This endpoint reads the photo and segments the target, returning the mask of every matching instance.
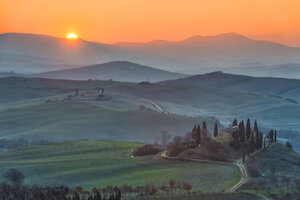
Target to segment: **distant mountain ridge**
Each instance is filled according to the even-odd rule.
[[[234,33],[229,33],[212,36],[194,36],[181,41],[174,42],[159,40],[146,43],[129,43],[107,44],[86,41],[81,39],[75,40],[70,40],[41,35],[13,33],[0,34],[0,71],[14,71],[17,73],[37,73],[55,70],[67,69],[120,60],[143,64],[149,66],[157,66],[161,69],[180,73],[193,74],[205,73],[218,70],[227,71],[235,67],[242,71],[245,66],[249,67],[256,66],[248,63],[262,63],[262,66],[276,65],[288,63],[300,63],[300,48],[290,47],[277,43],[250,39],[244,36]],[[260,75],[259,71],[256,75]]]
[[[112,79],[116,81],[131,82],[137,82],[148,81],[153,82],[181,78],[188,76],[183,74],[170,72],[163,70],[158,69],[125,61],[116,61],[107,63],[94,65],[72,69],[63,70],[34,74],[30,77],[51,78],[57,79],[80,80],[86,80],[90,79],[103,80],[108,80]]]

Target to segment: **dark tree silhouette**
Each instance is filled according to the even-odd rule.
[[[197,145],[201,144],[201,129],[199,124],[196,129],[196,141]]]
[[[13,184],[15,185],[19,185],[23,183],[24,179],[25,178],[23,173],[13,168],[11,169],[10,169],[5,173],[3,174],[3,178],[9,181]]]
[[[272,129],[269,133],[269,136],[272,144],[274,141],[274,131]]]
[[[218,126],[216,122],[215,121],[214,132],[214,137],[217,137],[218,135]]]
[[[253,130],[257,133],[259,133],[258,124],[257,126],[257,121],[255,119],[254,126]]]
[[[250,152],[253,153],[255,149],[255,145],[256,147],[255,143],[256,144],[254,133],[255,135],[255,132],[252,132],[250,138]]]
[[[192,130],[192,137],[195,141],[196,139],[196,130],[197,128],[195,124]]]
[[[243,143],[244,145],[245,141],[245,131],[244,122],[243,121],[239,123],[239,135],[241,143]]]
[[[274,138],[275,143],[277,143],[277,131],[275,129]]]
[[[248,117],[246,128],[246,136],[248,140],[249,140],[251,133],[251,125],[250,120]]]
[[[205,140],[207,137],[207,126],[205,121],[204,120],[202,127],[202,131],[203,139]],[[202,142],[203,142],[203,141],[202,140]]]
[[[233,122],[232,127],[238,126],[238,123],[236,117]]]

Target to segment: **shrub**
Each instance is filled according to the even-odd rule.
[[[23,173],[13,168],[11,169],[10,169],[5,173],[3,174],[3,178],[11,182],[12,184],[19,185],[23,183],[24,179],[25,178]]]
[[[137,156],[152,155],[159,153],[161,150],[161,148],[159,146],[155,145],[145,145],[145,146],[135,149],[132,153],[133,156]]]
[[[181,153],[182,152],[188,149],[187,148],[185,145],[174,145],[171,147],[170,148],[169,153],[168,151],[169,156],[174,157]]]
[[[290,149],[293,149],[292,144],[290,142],[286,142],[286,146]]]

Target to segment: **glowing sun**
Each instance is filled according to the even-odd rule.
[[[67,36],[68,39],[77,39],[79,37],[74,33],[69,33]]]

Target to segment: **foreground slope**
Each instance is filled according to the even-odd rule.
[[[280,144],[275,144],[273,147],[262,153],[254,158],[247,161],[247,166],[249,171],[251,175],[249,182],[240,189],[248,191],[251,190],[254,192],[259,193],[272,199],[283,199],[298,200],[300,195],[299,190],[300,177],[298,173],[300,169],[300,155],[284,145]]]
[[[26,183],[49,184],[65,184],[71,186],[76,186],[80,185],[87,189],[91,189],[94,187],[103,187],[109,185],[120,185],[125,184],[135,186],[154,183],[155,185],[167,184],[170,179],[178,181],[187,181],[191,184],[195,191],[212,192],[219,192],[229,188],[238,181],[240,177],[239,171],[235,166],[192,163],[171,161],[162,161],[152,160],[150,156],[142,157],[130,157],[133,148],[143,145],[139,143],[127,143],[107,141],[73,141],[75,142],[60,143],[41,146],[34,146],[0,153],[0,172],[4,172],[9,168],[15,168],[23,172],[26,178]]]

